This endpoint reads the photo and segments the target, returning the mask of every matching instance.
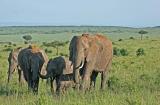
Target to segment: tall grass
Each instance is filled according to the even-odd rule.
[[[103,91],[100,90],[100,73],[97,79],[96,88],[95,90],[91,90],[85,93],[83,93],[70,89],[64,94],[62,94],[59,96],[51,96],[50,86],[46,85],[46,81],[40,81],[39,90],[39,95],[34,95],[27,91],[27,83],[19,87],[17,71],[15,72],[12,79],[10,84],[7,84],[7,76],[8,64],[7,59],[9,51],[3,50],[7,48],[2,44],[0,46],[0,105],[160,105],[160,53],[159,55],[160,49],[160,39],[158,36],[156,39],[152,38],[141,40],[137,39],[131,40],[129,38],[130,34],[127,33],[129,39],[125,39],[125,37],[122,37],[123,41],[114,41],[114,47],[122,49],[127,49],[129,55],[125,56],[114,56],[111,70],[108,75],[108,80],[107,85],[110,85]],[[145,55],[137,57],[136,52],[138,48],[143,48],[145,52]],[[47,49],[52,51],[52,53],[47,53],[50,59],[56,56],[56,50],[48,47]],[[59,53],[68,54],[68,45],[60,48]],[[51,36],[53,37],[45,36],[46,40],[47,39],[53,40],[54,35]],[[41,46],[43,41],[38,42],[38,45],[44,49],[47,47]],[[27,46],[22,43],[24,42],[19,42],[18,46]],[[68,37],[69,40],[71,37],[65,36],[63,33],[64,38]],[[8,48],[14,48],[17,46],[12,46]],[[16,38],[18,38],[22,35],[17,35]],[[41,30],[45,30],[42,27]],[[150,32],[154,32],[152,29]],[[59,38],[57,35],[57,41]],[[133,31],[131,34],[134,34]],[[113,31],[113,29],[109,29]]]

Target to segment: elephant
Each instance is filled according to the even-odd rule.
[[[18,71],[19,79],[18,77],[19,83],[22,83],[24,81],[23,72],[20,68],[18,62],[18,55],[19,53],[22,49],[22,47],[18,47],[18,48],[12,50],[9,54],[8,61],[9,65],[8,72],[8,81],[7,82],[9,83],[13,73],[16,71],[14,70],[18,70]]]
[[[104,90],[106,84],[108,71],[110,70],[112,62],[113,54],[112,42],[109,39],[102,35],[97,34],[93,35],[87,34],[83,34],[80,36],[73,36],[69,46],[69,60],[71,60],[73,64],[73,78],[76,85],[76,88],[81,88],[79,89],[84,90],[88,89],[89,85],[89,80],[91,86],[94,82],[94,86],[95,86],[96,78],[99,72],[100,74],[101,72],[101,89]],[[80,77],[80,75],[79,71],[83,68],[83,72]],[[80,83],[80,78],[82,75],[82,80]],[[90,77],[92,78],[89,78]]]
[[[53,95],[54,92],[54,80],[56,80],[56,92],[58,95],[61,91],[65,92],[63,91],[70,87],[74,87],[73,74],[73,65],[72,67],[71,63],[68,58],[62,57],[64,56],[60,56],[53,59],[50,59],[47,65],[47,74],[45,75],[41,75],[40,73],[40,77],[43,79],[47,79],[50,78],[51,82],[51,91]]]
[[[22,84],[24,82],[23,71],[23,69],[22,71],[18,63],[18,58],[19,52],[23,49],[25,48],[19,47],[14,49],[9,53],[8,61],[9,63],[8,74],[8,78],[7,82],[9,83],[13,73],[14,73],[16,69],[18,70],[18,74],[19,78],[18,79],[20,84]],[[41,74],[46,74],[46,68],[48,61],[48,57],[44,51],[40,49],[40,51],[42,54],[44,58],[45,62],[42,67]],[[25,49],[34,49],[35,45],[31,45],[27,48]]]
[[[39,73],[41,73],[42,68],[45,62],[45,58],[43,54],[39,48],[34,46],[29,46],[29,47],[24,49],[19,52],[18,57],[18,63],[20,67],[23,71],[23,73],[24,77],[28,84],[28,90],[32,90],[34,93],[38,94],[39,77]]]

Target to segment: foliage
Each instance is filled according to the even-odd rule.
[[[61,42],[63,41],[54,41],[49,43],[43,42],[44,47],[45,46],[48,47],[52,47],[56,48],[57,52],[56,55],[59,55],[59,47],[62,47],[69,43],[69,41]]]
[[[120,56],[121,56],[121,53],[119,48],[115,47],[113,49],[113,55]]]
[[[121,49],[120,50],[122,56],[127,56],[129,54],[127,50],[128,49],[123,49],[125,48]]]
[[[138,50],[137,48],[136,55],[139,56],[145,55],[144,50],[143,48],[139,48]]]
[[[27,41],[28,41],[32,40],[32,36],[30,35],[24,35],[23,38],[24,39]]]
[[[123,39],[119,39],[118,41],[123,41]]]
[[[114,47],[113,50],[113,55],[120,56],[127,56],[129,54],[127,50],[123,48],[121,49],[120,49],[116,47]]]
[[[8,51],[6,52],[11,51],[12,51],[12,47],[11,49],[10,47],[3,50],[4,51]]]
[[[48,53],[52,53],[52,50],[48,50],[46,47],[45,52]]]
[[[100,91],[101,78],[101,74],[97,77],[95,90],[91,90],[84,93],[70,89],[66,91],[67,92],[59,96],[54,95],[52,96],[50,89],[50,85],[48,86],[45,81],[40,79],[39,88],[39,95],[34,95],[28,92],[27,85],[26,81],[23,86],[19,86],[17,72],[14,73],[10,84],[6,84],[8,65],[7,60],[9,52],[3,51],[3,49],[7,49],[8,45],[4,46],[6,44],[0,44],[0,105],[120,105],[159,105],[160,101],[159,98],[160,90],[159,92],[160,86],[160,59],[159,61],[160,56],[159,51],[160,53],[159,45],[160,47],[160,36],[159,38],[160,29],[156,29],[152,28],[144,29],[151,34],[149,39],[145,39],[141,41],[139,40],[127,40],[119,42],[117,40],[121,38],[126,39],[131,35],[136,38],[138,34],[138,29],[124,28],[120,29],[123,33],[113,32],[118,28],[110,27],[99,27],[101,28],[93,27],[94,28],[86,27],[10,27],[0,28],[0,29],[2,29],[5,31],[0,31],[0,41],[7,41],[7,42],[11,41],[17,44],[17,46],[21,46],[26,47],[21,39],[21,35],[26,34],[30,34],[34,37],[34,41],[39,41],[38,44],[45,41],[48,42],[52,41],[54,39],[60,41],[70,40],[73,35],[70,30],[74,30],[75,34],[74,35],[80,34],[89,28],[93,32],[100,32],[106,34],[112,41],[116,41],[116,43],[114,46],[120,49],[123,48],[130,52],[129,56],[123,57],[113,57],[113,64],[111,69],[108,73],[108,78],[111,85],[104,90]],[[141,57],[135,57],[135,53],[138,48],[148,49],[144,51],[148,56],[144,55]],[[68,44],[61,47],[59,53],[68,54]],[[53,53],[46,53],[51,58],[55,57],[56,49],[52,49]],[[42,46],[45,50],[46,47]],[[12,49],[15,46],[11,46]],[[47,47],[49,51],[51,49]]]
[[[147,34],[149,32],[142,30],[141,30],[137,33],[142,34]]]
[[[143,34],[147,34],[149,32],[142,30],[141,30],[137,33],[141,34],[141,41],[143,37]]]
[[[60,53],[60,56],[63,56],[68,57],[68,54]]]
[[[134,37],[130,37],[129,39],[136,39]]]

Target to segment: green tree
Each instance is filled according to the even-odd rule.
[[[44,41],[43,45],[47,47],[51,47],[56,48],[56,55],[59,55],[59,47],[66,46],[64,45],[68,44],[68,41],[64,42],[58,41],[52,41],[54,42],[46,43]]]
[[[144,34],[147,34],[149,32],[142,30],[141,30],[138,32],[141,36],[141,41],[142,39]]]
[[[32,36],[30,35],[24,35],[23,38],[25,41],[25,43],[29,43],[32,39]]]

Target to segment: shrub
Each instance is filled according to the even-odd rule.
[[[127,56],[128,55],[128,51],[125,49],[120,49],[120,52],[122,56]]]
[[[123,41],[123,39],[119,39],[118,41]]]
[[[144,50],[143,48],[139,48],[138,50],[137,48],[136,55],[139,56],[145,55]]]
[[[13,46],[16,46],[16,44],[13,44]]]
[[[9,42],[8,45],[12,45],[12,42]]]
[[[121,49],[114,47],[113,50],[113,55],[120,56],[127,56],[129,54],[127,50],[125,49]]]
[[[63,56],[68,57],[68,54],[60,53],[60,56]]]
[[[52,50],[48,50],[46,47],[45,52],[48,53],[52,53]]]
[[[130,37],[129,39],[136,39],[134,37]]]
[[[24,41],[24,44],[28,44],[30,42]]]
[[[116,45],[116,43],[114,42],[111,43],[114,45]]]
[[[7,48],[2,51],[12,51],[12,48]]]
[[[120,56],[121,54],[120,49],[119,49],[116,47],[114,47],[113,50],[113,55]]]
[[[27,35],[23,36],[23,40],[24,39],[27,41],[32,40],[32,36],[30,35]]]

